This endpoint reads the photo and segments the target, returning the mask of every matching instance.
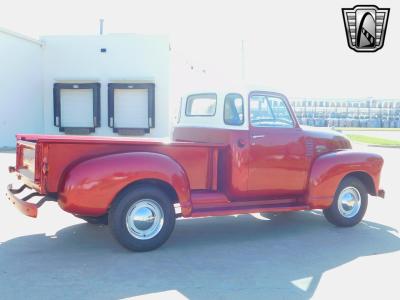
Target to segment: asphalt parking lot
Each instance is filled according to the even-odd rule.
[[[366,217],[362,223],[352,228],[337,228],[326,222],[320,211],[280,214],[246,215],[212,218],[178,220],[176,228],[169,241],[160,249],[145,253],[131,253],[120,246],[112,238],[107,227],[90,225],[64,212],[54,203],[45,204],[40,210],[38,219],[31,219],[17,212],[3,196],[0,202],[0,299],[117,299],[141,296],[147,299],[205,299],[310,299],[400,299],[399,283],[400,273],[400,203],[399,165],[400,149],[368,148],[383,155],[385,162],[382,181],[387,195],[385,200],[371,198]],[[14,180],[13,176],[6,173],[8,165],[14,164],[14,153],[0,153],[0,187],[3,195],[6,184]]]

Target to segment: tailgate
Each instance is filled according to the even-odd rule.
[[[40,190],[41,173],[40,170],[40,147],[37,146],[37,143],[29,141],[18,140],[16,152],[17,156],[16,161],[16,170],[25,184],[37,190]]]
[[[21,141],[17,141],[17,158],[16,169],[19,173],[27,178],[33,182],[34,182],[35,177],[35,159],[36,143],[32,142]]]
[[[47,168],[46,159],[43,159],[42,154],[43,144],[32,141],[26,141],[18,139],[17,141],[16,154],[16,167],[10,166],[9,169],[10,172],[16,172],[18,179],[22,180],[23,185],[15,189],[11,183],[7,187],[6,196],[16,208],[24,214],[31,217],[37,217],[38,209],[45,201],[56,201],[57,199],[50,195],[46,195],[45,182]],[[36,203],[28,202],[31,198],[40,197],[42,198]],[[21,193],[25,193],[22,195],[17,195]],[[28,194],[26,193],[32,191]]]

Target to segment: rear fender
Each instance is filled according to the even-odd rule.
[[[319,156],[314,162],[311,169],[308,188],[308,193],[306,199],[306,203],[312,208],[326,208],[330,206],[334,198],[335,193],[339,185],[343,178],[353,173],[366,175],[372,180],[373,186],[367,186],[368,191],[374,195],[378,195],[380,176],[383,161],[382,157],[376,154],[364,152],[360,152],[351,150],[343,150]]]
[[[76,214],[88,216],[97,216],[105,214],[112,202],[119,192],[127,186],[138,181],[149,179],[162,181],[170,185],[175,191],[182,209],[182,215],[190,215],[191,211],[190,187],[187,175],[183,168],[173,159],[163,154],[146,152],[132,152],[107,155],[87,160],[76,165],[67,171],[60,186],[59,195],[59,205],[66,211]]]

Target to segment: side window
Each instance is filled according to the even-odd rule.
[[[244,122],[244,102],[243,98],[240,94],[232,93],[231,93],[226,95],[224,103],[224,120],[225,124],[230,125],[242,125]]]
[[[268,97],[271,104],[273,115],[274,113],[276,124],[280,127],[293,127],[293,121],[288,109],[285,103],[282,99],[278,97],[274,97],[270,96],[271,97]]]
[[[250,101],[250,116],[252,125],[256,127],[263,127],[274,123],[274,119],[270,105],[269,105],[267,97],[263,95],[252,95]]]
[[[262,95],[252,95],[250,99],[250,114],[251,122],[252,126],[257,127],[270,127],[291,128],[294,126],[292,118],[284,101],[280,98],[276,96]]]
[[[192,95],[188,96],[186,104],[186,115],[189,116],[214,116],[216,112],[217,96],[216,94],[195,94],[197,95]]]

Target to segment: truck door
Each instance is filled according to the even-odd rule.
[[[249,194],[255,196],[289,196],[303,193],[305,189],[307,178],[307,167],[306,150],[302,131],[289,108],[287,99],[281,94],[262,92],[252,92],[249,97],[249,103],[250,107],[249,111],[250,117],[249,138],[250,142],[248,190]]]

